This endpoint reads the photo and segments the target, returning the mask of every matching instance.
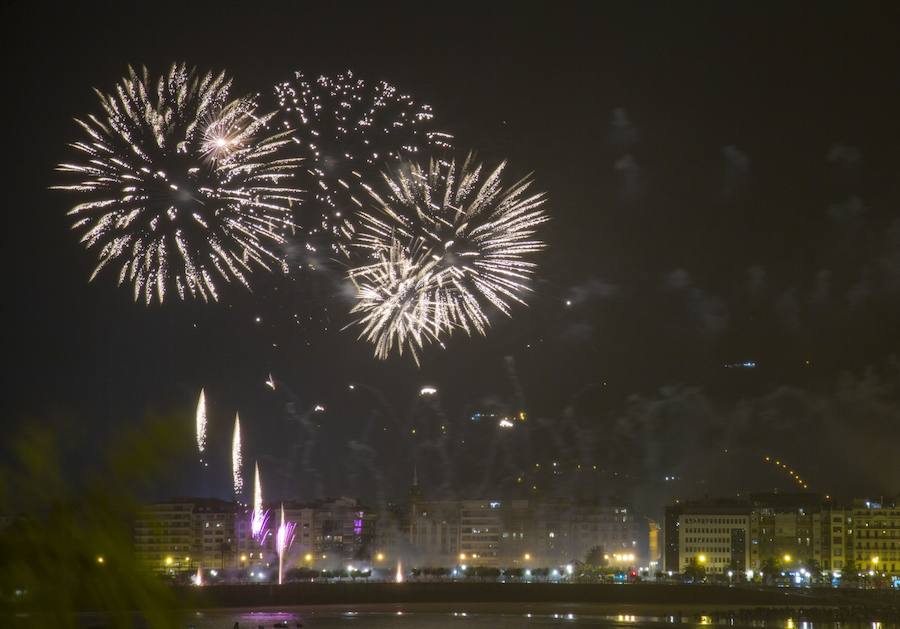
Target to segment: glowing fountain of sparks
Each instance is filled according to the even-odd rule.
[[[357,286],[357,302],[352,312],[365,314],[355,322],[363,327],[363,336],[375,344],[377,357],[385,358],[394,344],[401,352],[404,345],[414,350],[424,336],[436,340],[458,328],[485,334],[489,321],[484,307],[491,305],[507,316],[511,315],[510,301],[524,304],[523,293],[530,290],[528,283],[537,266],[530,258],[545,246],[536,236],[537,228],[549,219],[543,208],[545,194],[528,192],[532,182],[528,176],[504,189],[502,182],[505,161],[484,176],[482,165],[470,154],[460,168],[455,161],[431,160],[427,169],[411,162],[384,174],[384,191],[368,190],[375,207],[359,213],[360,229],[352,245],[368,252],[374,262],[350,270],[349,276]]]
[[[239,501],[243,491],[242,458],[242,447],[239,415],[236,414],[233,433],[232,446],[232,463],[233,485],[234,492]]]
[[[200,455],[200,462],[204,467],[209,466],[204,459],[204,453],[206,448],[207,438],[207,413],[204,389],[201,389],[196,410],[196,438],[198,451]]]
[[[396,583],[401,583],[404,581],[404,577],[402,565],[402,561],[398,560],[396,569],[395,580]]]
[[[194,585],[199,586],[203,586],[202,567],[199,565],[197,571],[193,579]]]
[[[258,464],[256,462],[255,467],[254,496],[253,509],[251,515],[251,536],[261,544],[264,542],[269,516],[268,510],[263,510],[263,502],[261,481]]]
[[[276,548],[279,560],[279,575],[278,582],[280,586],[283,581],[283,559],[286,552],[292,543],[294,535],[295,523],[285,521],[284,507],[282,503],[280,513],[280,524],[277,530],[276,537]]]
[[[97,92],[102,111],[77,120],[85,136],[70,145],[79,155],[78,160],[58,165],[58,170],[79,178],[74,183],[52,187],[77,193],[81,199],[69,212],[84,247],[98,253],[91,280],[104,268],[115,266],[119,285],[131,283],[134,300],[162,302],[173,287],[181,299],[188,297],[218,301],[220,280],[249,286],[247,275],[255,268],[287,270],[282,253],[276,250],[286,242],[283,234],[292,228],[292,205],[300,200],[301,190],[290,185],[301,158],[281,156],[286,145],[293,143],[289,129],[270,131],[275,113],[257,114],[256,97],[228,99],[232,81],[224,74],[201,74],[183,64],[173,64],[167,72],[153,80],[145,67],[140,74],[132,68],[111,93]]]

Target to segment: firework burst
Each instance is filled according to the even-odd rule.
[[[449,146],[452,136],[434,129],[432,108],[386,82],[366,82],[349,71],[333,76],[323,76],[313,79],[298,71],[293,79],[275,86],[275,96],[283,114],[282,125],[291,132],[305,159],[305,172],[309,177],[310,198],[306,200],[313,216],[305,220],[304,227],[310,237],[306,250],[314,254],[322,239],[332,252],[347,251],[345,243],[353,234],[352,212],[362,206],[362,195],[356,186],[376,165],[413,157],[423,148],[432,151]]]
[[[359,336],[374,344],[376,357],[386,359],[395,347],[401,356],[406,347],[419,365],[419,351],[426,343],[438,340],[443,320],[434,300],[431,282],[435,261],[429,259],[420,251],[406,252],[398,241],[393,240],[387,250],[375,250],[376,262],[350,270],[350,278],[356,286],[357,300],[350,313],[361,316],[354,322],[363,328]]]
[[[87,137],[72,144],[82,161],[58,165],[58,170],[77,176],[79,181],[53,188],[74,191],[84,199],[69,211],[85,247],[98,253],[91,280],[106,266],[116,267],[119,284],[131,283],[135,300],[162,302],[173,285],[180,298],[195,297],[218,300],[217,280],[236,281],[249,287],[247,276],[254,266],[269,269],[285,266],[276,248],[284,242],[283,234],[291,225],[291,204],[299,199],[300,191],[289,183],[301,159],[277,157],[282,147],[291,142],[290,130],[269,131],[274,113],[257,115],[254,97],[229,101],[230,80],[223,73],[202,75],[182,64],[175,64],[154,82],[145,67],[140,75],[132,68],[111,94],[97,92],[103,113],[76,120]]]
[[[531,178],[527,177],[504,189],[502,183],[505,161],[483,178],[483,167],[470,155],[459,168],[455,162],[432,160],[426,169],[412,162],[384,175],[385,191],[368,190],[375,208],[359,213],[360,228],[353,244],[370,254],[375,262],[352,269],[350,275],[357,285],[357,303],[353,311],[366,314],[356,322],[364,326],[363,335],[376,345],[376,354],[384,359],[394,347],[421,347],[422,336],[436,340],[457,328],[485,335],[489,320],[484,307],[490,304],[509,317],[512,302],[525,303],[522,296],[537,265],[527,258],[545,246],[536,236],[537,227],[549,219],[542,207],[546,199],[543,193],[530,194]]]

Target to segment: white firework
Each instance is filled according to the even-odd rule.
[[[207,438],[207,413],[204,389],[201,389],[197,405],[195,418],[196,424],[196,439],[198,451],[201,456],[201,461],[205,464],[203,457],[206,448]]]
[[[376,354],[384,359],[393,347],[421,345],[414,332],[436,340],[458,328],[485,334],[490,322],[484,307],[491,305],[509,317],[512,302],[525,303],[523,296],[537,265],[528,258],[545,247],[535,232],[548,218],[543,208],[545,194],[528,192],[532,182],[529,176],[504,189],[501,177],[507,162],[503,162],[482,178],[483,167],[470,155],[460,168],[455,162],[431,160],[427,169],[412,162],[384,175],[385,191],[368,190],[375,207],[359,213],[360,228],[353,245],[369,252],[376,262],[351,269],[350,276],[358,284],[356,311],[368,314],[356,322],[365,325],[363,335],[376,345]]]
[[[233,487],[236,498],[240,498],[243,491],[243,481],[242,466],[243,462],[242,455],[242,444],[239,415],[236,413],[233,432],[232,447],[232,465]]]
[[[378,249],[373,253],[378,261],[353,269],[349,276],[356,288],[356,302],[350,313],[361,315],[355,322],[363,328],[360,336],[375,345],[375,356],[386,359],[395,347],[401,356],[406,347],[418,365],[419,361],[418,352],[426,342],[437,341],[442,325],[441,313],[435,304],[431,287],[432,271],[436,262],[427,258],[419,251],[406,252],[396,239],[387,250]]]
[[[76,120],[87,137],[71,144],[82,160],[58,165],[58,170],[78,176],[78,182],[53,187],[76,192],[83,198],[69,213],[85,247],[98,253],[91,280],[106,266],[115,266],[119,284],[131,283],[135,300],[163,302],[172,286],[180,296],[218,300],[218,280],[235,281],[249,287],[247,276],[253,267],[286,269],[278,251],[291,224],[291,206],[302,192],[290,183],[301,159],[279,157],[280,149],[291,142],[289,129],[276,132],[268,128],[275,113],[257,115],[254,97],[229,101],[230,79],[223,73],[201,75],[183,64],[175,64],[154,82],[145,67],[140,75],[132,67],[112,93],[97,92],[103,113]]]
[[[453,136],[435,129],[432,108],[384,81],[365,81],[349,70],[336,75],[313,78],[298,70],[290,80],[275,85],[275,96],[283,115],[281,123],[285,129],[292,129],[292,136],[305,159],[303,173],[309,176],[310,195],[304,212],[312,212],[315,217],[306,221],[304,227],[309,235],[323,235],[331,251],[347,251],[344,245],[354,232],[351,213],[362,206],[363,194],[356,187],[377,165],[415,157],[422,150],[433,151],[449,146]],[[317,237],[306,249],[315,251]]]

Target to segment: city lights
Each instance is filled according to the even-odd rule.
[[[334,626],[508,626],[543,629],[558,623],[639,629],[647,625],[812,628],[893,626],[900,608],[900,229],[897,72],[888,68],[900,17],[899,1],[773,10],[762,3],[681,3],[671,8],[625,3],[599,20],[585,3],[520,6],[360,3],[184,4],[135,11],[125,3],[70,3],[65,12],[14,10],[9,26],[24,43],[13,47],[7,81],[7,213],[8,407],[0,469],[0,600],[25,624],[151,623],[200,628]]]

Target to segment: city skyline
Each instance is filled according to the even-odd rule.
[[[898,313],[898,221],[896,93],[876,62],[890,50],[889,8],[873,5],[843,11],[824,7],[812,22],[800,8],[785,11],[774,25],[763,8],[611,9],[607,20],[579,26],[560,13],[486,11],[478,23],[454,16],[423,40],[424,16],[386,25],[396,37],[380,38],[366,26],[378,8],[356,15],[319,7],[302,16],[312,23],[342,23],[341,47],[314,29],[297,38],[293,26],[253,13],[241,37],[256,53],[205,44],[235,16],[191,7],[175,24],[132,8],[75,10],[44,22],[68,27],[34,27],[42,14],[15,14],[19,24],[40,34],[18,52],[16,105],[43,125],[13,129],[28,169],[11,184],[14,211],[12,233],[41,237],[36,256],[33,239],[10,239],[8,267],[28,261],[28,272],[13,273],[11,290],[29,306],[12,310],[13,352],[22,361],[4,387],[10,433],[29,423],[86,428],[71,474],[94,461],[122,427],[159,413],[189,427],[199,391],[207,394],[209,473],[187,455],[171,461],[189,492],[226,496],[231,482],[221,474],[231,436],[230,419],[240,412],[245,463],[258,459],[273,492],[314,498],[345,493],[385,501],[417,464],[422,480],[447,495],[537,486],[539,491],[620,497],[651,513],[667,500],[796,486],[793,476],[764,463],[764,456],[781,459],[814,490],[838,494],[897,493],[900,471],[894,452],[900,396]],[[536,189],[547,193],[548,222],[529,304],[508,317],[494,312],[487,336],[457,334],[422,352],[420,368],[407,356],[378,361],[349,325],[342,272],[253,277],[254,292],[230,290],[219,304],[171,303],[145,309],[108,276],[86,283],[94,264],[70,232],[65,213],[73,200],[47,188],[59,182],[52,168],[67,159],[66,144],[79,137],[70,117],[97,109],[91,86],[108,91],[131,63],[160,73],[177,60],[234,74],[237,93],[267,93],[298,69],[333,76],[348,69],[371,82],[386,80],[432,108],[437,127],[451,131],[456,154],[473,147],[488,164],[508,158],[511,175],[534,173]],[[852,48],[832,46],[835,31],[855,38]],[[717,58],[695,73],[696,62],[713,49]],[[53,77],[54,98],[40,98],[47,77]],[[153,35],[164,20],[165,44]],[[188,25],[207,23],[205,36]],[[759,35],[733,40],[732,31]],[[78,47],[78,58],[58,53]]]

